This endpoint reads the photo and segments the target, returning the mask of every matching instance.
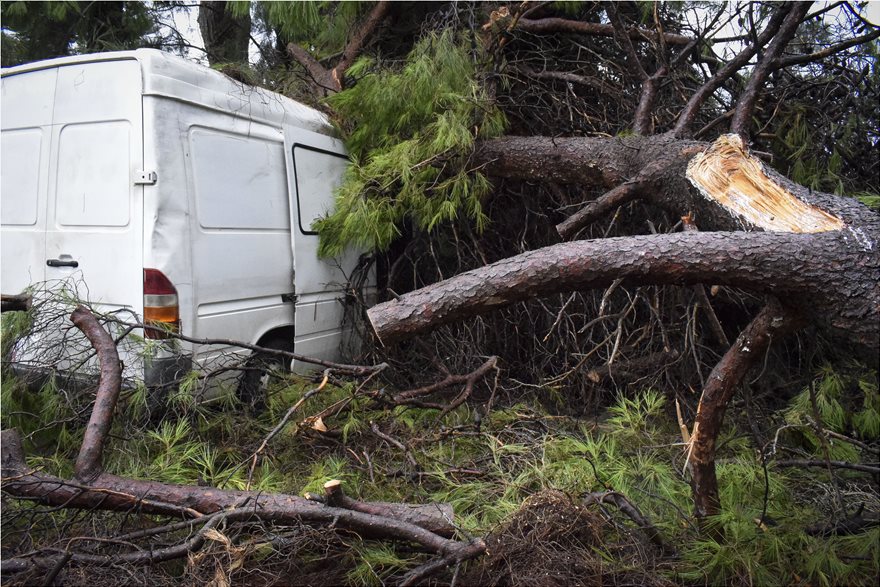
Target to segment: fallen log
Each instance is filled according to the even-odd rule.
[[[376,334],[385,345],[518,301],[564,292],[605,287],[619,279],[623,285],[730,285],[777,296],[809,321],[838,339],[854,343],[873,364],[880,342],[880,215],[855,200],[808,190],[777,174],[747,152],[738,135],[725,135],[711,145],[662,137],[619,139],[516,137],[483,142],[474,157],[489,175],[587,185],[615,188],[638,176],[638,196],[678,214],[694,211],[702,232],[644,235],[562,243],[511,257],[400,296],[370,309],[367,313]]]
[[[812,191],[792,183],[749,154],[738,135],[724,135],[711,145],[664,136],[623,139],[516,137],[486,141],[477,148],[474,158],[488,175],[605,187],[606,194],[557,226],[561,237],[573,237],[588,223],[638,197],[680,215],[694,211],[702,232],[643,235],[562,243],[514,256],[405,294],[369,309],[368,316],[378,338],[386,345],[523,300],[555,294],[617,285],[723,285],[747,289],[776,298],[751,321],[714,369],[704,387],[692,441],[693,486],[696,516],[704,518],[720,511],[714,460],[715,444],[726,407],[744,376],[777,336],[797,324],[809,323],[847,344],[872,364],[877,363],[880,329],[880,215],[852,199]],[[716,338],[727,338],[716,324]]]

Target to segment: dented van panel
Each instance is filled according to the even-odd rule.
[[[331,124],[322,113],[269,91],[243,85],[216,71],[155,50],[144,50],[69,57],[2,70],[3,121],[2,293],[17,293],[33,283],[76,273],[85,281],[92,300],[142,316],[155,303],[174,303],[180,331],[194,338],[223,338],[256,344],[281,335],[294,338],[296,352],[329,360],[337,357],[342,336],[343,294],[348,274],[357,262],[357,251],[332,261],[317,258],[318,236],[310,229],[315,218],[329,211],[347,162],[346,153]],[[182,349],[199,365],[209,365],[213,357],[243,351],[239,349],[182,344]],[[145,295],[145,268],[153,271],[174,295]]]

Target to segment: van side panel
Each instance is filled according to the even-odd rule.
[[[246,135],[238,130],[232,117],[217,117],[215,128],[193,125],[188,129],[187,138],[195,215],[193,227],[193,262],[197,296],[197,331],[199,337],[218,337],[255,342],[253,338],[272,327],[293,322],[292,296],[287,302],[282,296],[293,295],[293,261],[290,246],[290,229],[284,155],[283,136],[279,130],[253,123],[249,124]]]
[[[281,295],[293,294],[293,270],[283,136],[280,129],[229,114],[161,96],[145,96],[145,118],[152,137],[148,138],[148,160],[153,160],[160,181],[147,191],[146,204],[149,214],[146,222],[144,266],[160,269],[178,289],[183,333],[199,338],[218,338],[256,342],[263,333],[278,327],[294,325],[293,299],[284,300]],[[204,364],[221,355],[242,350],[235,348],[193,346],[196,361]]]

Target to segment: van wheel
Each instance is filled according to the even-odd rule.
[[[247,361],[239,384],[238,397],[244,404],[252,406],[257,412],[265,409],[269,390],[276,384],[284,380],[290,373],[290,358],[272,354],[262,353],[254,353]],[[290,352],[293,352],[293,342],[285,339],[271,339],[259,345],[268,348]]]

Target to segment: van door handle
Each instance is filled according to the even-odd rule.
[[[77,268],[79,264],[77,260],[48,259],[46,262],[47,266],[54,267],[68,267]]]

